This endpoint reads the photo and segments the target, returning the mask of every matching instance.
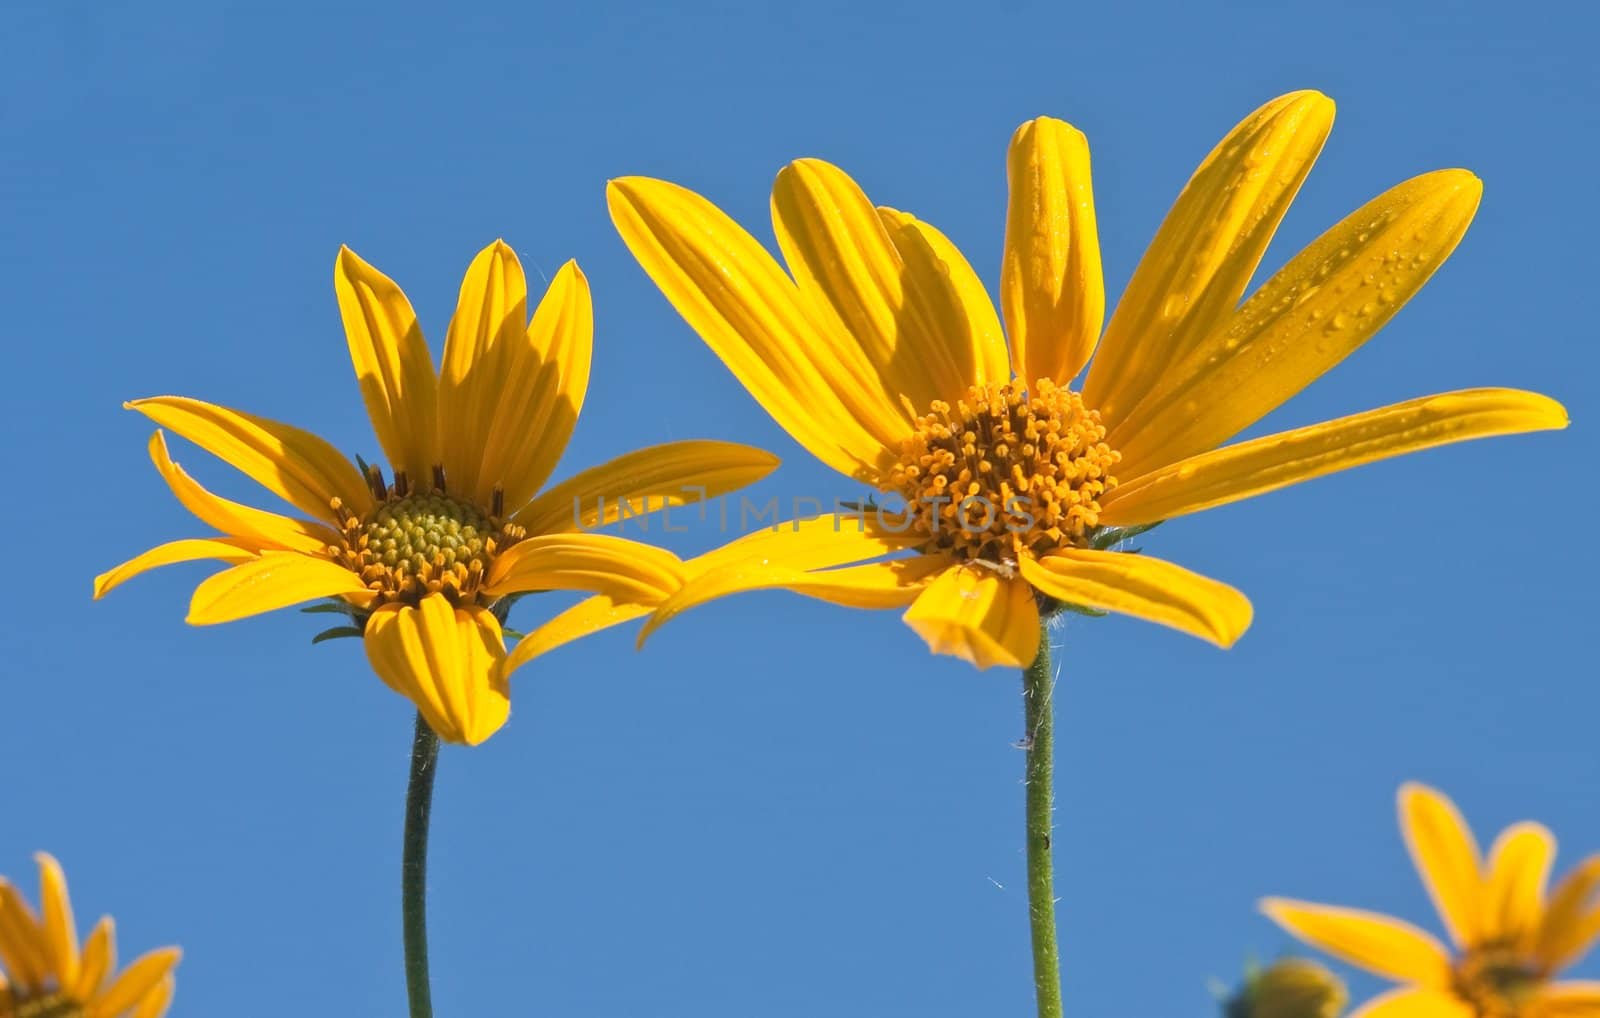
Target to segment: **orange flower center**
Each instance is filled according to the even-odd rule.
[[[1457,961],[1453,976],[1453,986],[1458,996],[1470,1004],[1480,1018],[1518,1018],[1546,977],[1539,966],[1505,944],[1491,943],[1473,948]]]
[[[1062,546],[1086,547],[1099,524],[1100,498],[1117,483],[1110,472],[1121,457],[1104,442],[1106,431],[1097,411],[1086,409],[1079,395],[1044,379],[1026,393],[1013,384],[973,386],[955,406],[936,400],[902,445],[899,462],[892,467],[880,487],[904,498],[912,532],[925,538],[921,549],[1010,568],[1024,551],[1037,555]]]
[[[445,494],[443,469],[435,469],[435,489],[426,493],[408,491],[404,476],[397,476],[395,486],[385,488],[377,468],[369,468],[368,478],[380,502],[365,518],[334,505],[341,518],[343,545],[333,549],[336,560],[358,574],[369,589],[380,592],[372,607],[396,601],[414,605],[429,593],[443,593],[458,605],[478,601],[480,588],[496,555],[525,536],[524,529],[501,518],[499,513]]]
[[[10,1007],[6,1007],[4,1000],[0,998],[0,1018],[83,1018],[85,1010],[78,1002],[66,994],[59,992],[51,992],[40,996],[19,998],[13,1001]]]

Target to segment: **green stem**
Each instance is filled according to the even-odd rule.
[[[439,746],[438,737],[419,713],[416,718],[404,822],[401,890],[405,968],[410,1018],[432,1018],[426,923],[426,870],[428,837],[432,798]]]
[[[1026,826],[1028,890],[1036,1001],[1039,1018],[1061,1018],[1062,1012],[1051,849],[1053,802],[1052,782],[1053,770],[1053,681],[1048,626],[1041,623],[1040,643],[1035,660],[1024,672]]]

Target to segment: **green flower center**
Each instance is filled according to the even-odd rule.
[[[489,517],[473,506],[458,502],[448,496],[431,494],[413,495],[382,505],[362,527],[362,538],[377,560],[390,569],[420,574],[427,567],[437,562],[447,567],[479,561],[487,566],[486,541],[493,529]]]
[[[393,492],[365,518],[348,515],[343,524],[344,547],[337,550],[340,561],[358,574],[367,586],[381,594],[373,606],[395,600],[414,604],[430,593],[442,592],[458,603],[473,601],[497,553],[524,537],[524,530],[472,504],[437,491],[401,495]]]

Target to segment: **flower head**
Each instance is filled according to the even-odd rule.
[[[1321,964],[1307,959],[1290,957],[1278,960],[1263,968],[1253,967],[1239,991],[1227,1000],[1223,1009],[1224,1018],[1338,1018],[1348,999],[1347,989],[1341,980]]]
[[[327,442],[295,427],[187,398],[159,396],[126,404],[241,470],[310,518],[295,518],[230,502],[204,489],[170,459],[162,430],[151,436],[150,456],[180,502],[221,535],[166,543],[96,578],[95,597],[149,568],[179,561],[216,558],[231,565],[196,588],[187,620],[197,625],[228,621],[317,598],[338,598],[362,632],[370,663],[384,682],[413,701],[433,729],[445,740],[477,745],[504,724],[509,712],[508,673],[531,654],[507,658],[502,632],[506,596],[533,591],[567,589],[595,592],[616,608],[608,622],[641,614],[683,583],[682,563],[668,551],[588,530],[615,517],[620,503],[654,509],[735,489],[768,474],[778,461],[760,450],[724,442],[687,441],[640,449],[540,492],[561,457],[581,409],[588,383],[593,322],[588,284],[574,262],[561,267],[529,320],[526,280],[515,253],[499,240],[478,254],[466,273],[437,372],[411,305],[398,286],[345,247],[335,261],[335,289],[362,395],[391,470],[357,468]]]
[[[0,1018],[159,1018],[167,1012],[175,989],[174,971],[182,952],[173,946],[148,952],[117,974],[114,924],[110,917],[101,918],[81,950],[64,876],[55,858],[41,852],[37,857],[41,879],[41,911],[37,915],[19,891],[0,877]]]
[[[741,227],[701,196],[667,181],[624,177],[608,185],[611,216],[626,244],[663,293],[778,423],[823,462],[886,496],[875,512],[824,517],[730,544],[656,610],[645,632],[693,605],[736,591],[779,586],[851,606],[896,608],[933,649],[980,665],[1026,666],[1039,648],[1041,614],[1068,605],[1133,614],[1228,646],[1248,627],[1252,607],[1239,591],[1161,560],[1116,550],[1118,537],[1133,529],[1424,447],[1491,435],[1564,427],[1565,410],[1543,395],[1485,388],[1427,397],[1264,438],[1224,445],[1354,351],[1410,299],[1457,245],[1478,205],[1481,183],[1464,169],[1428,173],[1388,190],[1321,236],[1241,303],[1254,270],[1332,126],[1333,103],[1314,91],[1270,101],[1235,128],[1201,164],[1161,227],[1102,334],[1105,303],[1086,139],[1067,123],[1043,117],[1018,128],[1008,154],[1010,198],[997,311],[974,269],[941,231],[907,213],[875,205],[840,168],[809,158],[781,170],[772,192],[772,220],[788,273]]]
[[[1399,791],[1399,818],[1407,847],[1453,945],[1453,951],[1410,923],[1369,912],[1270,897],[1261,904],[1264,912],[1296,937],[1355,965],[1405,985],[1366,1004],[1351,1018],[1572,1018],[1600,1014],[1600,982],[1556,981],[1555,975],[1581,958],[1600,934],[1600,855],[1589,856],[1546,896],[1546,885],[1556,848],[1552,834],[1539,824],[1526,822],[1509,826],[1495,841],[1486,860],[1453,803],[1437,791],[1409,783]]]

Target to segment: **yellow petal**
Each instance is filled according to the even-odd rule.
[[[457,609],[441,594],[425,596],[418,606],[389,604],[374,612],[367,623],[364,642],[369,661],[383,682],[412,701],[435,732],[444,741],[472,745],[480,744],[504,724],[509,714],[509,697],[501,665],[505,655],[500,626],[491,613],[481,608]]]
[[[654,605],[637,602],[622,603],[605,595],[595,595],[564,611],[524,636],[506,660],[504,671],[507,676],[533,659],[574,640],[650,613]]]
[[[1490,940],[1511,942],[1526,950],[1533,949],[1544,910],[1544,891],[1556,849],[1555,839],[1546,828],[1536,823],[1524,822],[1509,827],[1497,839],[1490,852],[1481,919],[1483,936]]]
[[[52,970],[61,985],[72,985],[76,983],[80,972],[80,955],[75,923],[64,875],[57,861],[49,854],[40,852],[35,857],[40,870],[42,928],[46,945],[52,960]]]
[[[1584,860],[1560,882],[1552,893],[1542,921],[1534,953],[1553,972],[1576,962],[1590,947],[1596,935],[1600,935],[1600,862],[1600,855],[1592,855]]]
[[[1563,981],[1546,984],[1539,988],[1533,1001],[1527,1005],[1524,1014],[1529,1018],[1600,1018],[1600,981]]]
[[[216,496],[197,482],[170,458],[163,434],[158,428],[150,438],[149,451],[153,462],[179,501],[198,518],[228,535],[245,539],[254,546],[316,553],[339,541],[339,535],[329,527],[254,508]]]
[[[499,239],[480,252],[470,264],[460,288],[457,307],[450,324],[439,378],[437,427],[438,455],[445,470],[447,489],[468,495],[481,505],[489,505],[488,485],[479,485],[483,453],[496,424],[505,377],[527,323],[527,288],[523,270],[513,250]]]
[[[46,942],[34,912],[20,893],[7,881],[0,879],[0,959],[14,984],[25,989],[38,989],[51,977],[53,970]]]
[[[194,592],[186,622],[196,625],[208,625],[231,621],[323,597],[342,596],[358,603],[369,602],[374,595],[354,572],[334,562],[298,553],[269,551],[214,575],[201,583]]]
[[[1008,157],[1009,200],[1000,286],[1001,305],[1011,342],[1013,369],[1027,385],[1046,378],[1065,386],[1089,360],[1103,321],[1105,299],[1092,190],[1089,149],[1085,135],[1065,122],[1043,116],[1020,126],[1011,139]]]
[[[935,577],[950,567],[949,559],[942,555],[928,555],[811,572],[788,567],[747,561],[724,566],[690,578],[679,590],[662,600],[638,636],[640,647],[656,629],[691,608],[733,594],[766,589],[783,589],[842,606],[866,609],[888,609],[909,606]]]
[[[532,534],[558,533],[583,528],[596,528],[613,523],[625,515],[630,518],[670,506],[690,504],[717,497],[761,480],[780,464],[777,457],[756,448],[727,442],[691,440],[646,447],[589,469],[545,491],[514,516],[514,521]]]
[[[683,565],[695,573],[746,567],[780,569],[788,565],[800,592],[841,603],[860,603],[864,597],[886,602],[895,597],[887,580],[896,576],[900,587],[914,579],[910,571],[916,560],[897,560],[889,574],[871,578],[848,568],[819,573],[806,573],[801,570],[878,556],[899,546],[891,535],[888,539],[857,527],[854,518],[829,516],[807,521],[793,521],[775,529],[757,532]],[[578,638],[649,613],[655,605],[636,601],[626,603],[598,594],[571,608],[525,636],[507,660],[507,674],[536,657]]]
[[[93,597],[98,599],[129,579],[151,569],[180,562],[217,559],[230,563],[245,563],[257,558],[259,549],[247,541],[234,538],[202,539],[184,539],[165,543],[149,550],[95,577],[93,585]]]
[[[957,359],[960,350],[970,349],[965,320],[943,287],[924,291],[923,284],[938,280],[910,273],[877,211],[859,187],[841,169],[817,159],[801,159],[779,172],[772,194],[772,217],[777,240],[799,288],[827,319],[834,333],[854,338],[881,379],[889,402],[899,406],[904,399],[922,413],[935,399],[954,400],[974,381],[970,366],[964,369]]]
[[[1207,156],[1178,197],[1129,282],[1103,336],[1084,386],[1085,404],[1098,409],[1107,425],[1114,425],[1160,381],[1165,370],[1188,354],[1235,309],[1271,238],[1320,151],[1334,120],[1334,102],[1315,91],[1301,91],[1274,99],[1244,119]]]
[[[1155,522],[1226,504],[1345,469],[1441,445],[1489,436],[1562,428],[1569,422],[1563,406],[1542,395],[1509,389],[1475,389],[1430,396],[1232,445],[1191,457],[1124,481],[1101,498],[1103,524],[1123,526]]]
[[[591,297],[587,279],[571,260],[558,270],[526,329],[511,344],[494,399],[493,426],[487,434],[479,474],[479,495],[487,501],[495,486],[501,488],[508,511],[523,506],[547,480],[565,449],[584,402],[590,372],[594,323]]]
[[[136,410],[224,460],[310,516],[338,523],[330,503],[336,497],[356,515],[363,515],[373,507],[373,497],[359,471],[333,447],[315,435],[289,425],[183,397],[161,396],[127,402],[124,407]]]
[[[1436,790],[1414,782],[1409,782],[1400,788],[1398,801],[1401,830],[1416,868],[1431,897],[1447,931],[1458,946],[1467,946],[1478,941],[1484,896],[1483,872],[1476,841],[1452,802]]]
[[[1563,965],[1571,965],[1582,959],[1600,936],[1600,908],[1595,908],[1573,923],[1570,932],[1570,938],[1565,946],[1567,951],[1560,957]]]
[[[891,239],[904,262],[907,277],[916,281],[915,291],[926,296],[938,320],[952,322],[953,344],[961,375],[969,382],[1003,385],[1012,378],[1004,332],[995,307],[979,276],[956,246],[941,231],[909,214],[882,206],[878,210]]]
[[[115,950],[114,923],[110,917],[102,917],[91,932],[83,950],[81,966],[77,982],[76,993],[79,999],[90,1000],[97,995],[100,987],[115,966],[116,961]]]
[[[1123,454],[1123,473],[1134,476],[1217,446],[1289,399],[1359,347],[1416,293],[1461,240],[1481,198],[1481,182],[1466,170],[1441,170],[1402,183],[1365,205],[1303,250],[1182,361],[1164,368],[1162,382],[1111,429],[1107,441]]]
[[[434,447],[437,380],[431,356],[414,311],[402,290],[390,279],[343,245],[336,260],[334,279],[336,294],[354,367],[373,428],[394,471],[405,471],[413,483],[428,486],[433,464],[439,461]]]
[[[881,528],[873,515],[856,516],[829,514],[808,519],[789,521],[751,532],[728,544],[684,563],[686,581],[666,594],[657,613],[640,633],[640,644],[665,621],[699,604],[748,589],[783,587],[822,597],[829,581],[808,579],[819,574],[811,572],[876,559],[913,543],[917,539]]]
[[[1379,975],[1420,986],[1442,988],[1449,986],[1450,962],[1443,946],[1427,933],[1407,923],[1376,913],[1269,897],[1261,902],[1262,911],[1290,933],[1306,943]]]
[[[1026,583],[1014,578],[1004,578],[987,569],[957,565],[947,568],[923,588],[903,617],[904,622],[923,639],[934,653],[956,656],[982,669],[997,666],[1021,669],[1031,664],[1037,654],[1041,636],[1040,620],[1033,593]]]
[[[676,185],[646,178],[622,178],[609,183],[607,197],[613,222],[635,258],[678,311],[781,427],[821,460],[846,475],[868,478],[906,431],[902,409],[888,404],[878,377],[853,339],[836,336],[767,252],[740,227],[704,198]]]
[[[1409,987],[1399,988],[1380,995],[1350,1014],[1348,1018],[1477,1018],[1475,1009],[1446,990]]]
[[[908,527],[898,531],[887,528],[875,514],[869,512],[858,515],[837,513],[787,521],[752,531],[729,543],[695,558],[687,564],[697,574],[739,563],[779,566],[805,571],[828,568],[867,561],[921,543],[922,539],[910,533]]]
[[[170,973],[154,988],[148,992],[133,1013],[132,1018],[162,1018],[167,1013],[175,993],[175,979]]]
[[[517,543],[495,559],[483,590],[494,597],[525,591],[574,590],[605,594],[623,602],[655,603],[683,583],[683,563],[669,551],[611,535],[579,532],[531,537]]]
[[[94,1002],[94,1015],[114,1018],[141,1004],[152,994],[160,994],[162,985],[181,958],[181,951],[176,948],[163,948],[143,955],[121,973],[111,985],[103,996]]]
[[[1234,588],[1162,560],[1131,553],[1063,548],[1036,559],[1024,555],[1019,562],[1022,578],[1045,595],[1070,604],[1127,614],[1186,632],[1226,648],[1231,646],[1249,626],[1254,612],[1248,599]]]
[[[798,574],[784,584],[785,588],[800,594],[840,606],[864,609],[891,609],[909,606],[927,585],[949,568],[947,556],[931,554]]]

